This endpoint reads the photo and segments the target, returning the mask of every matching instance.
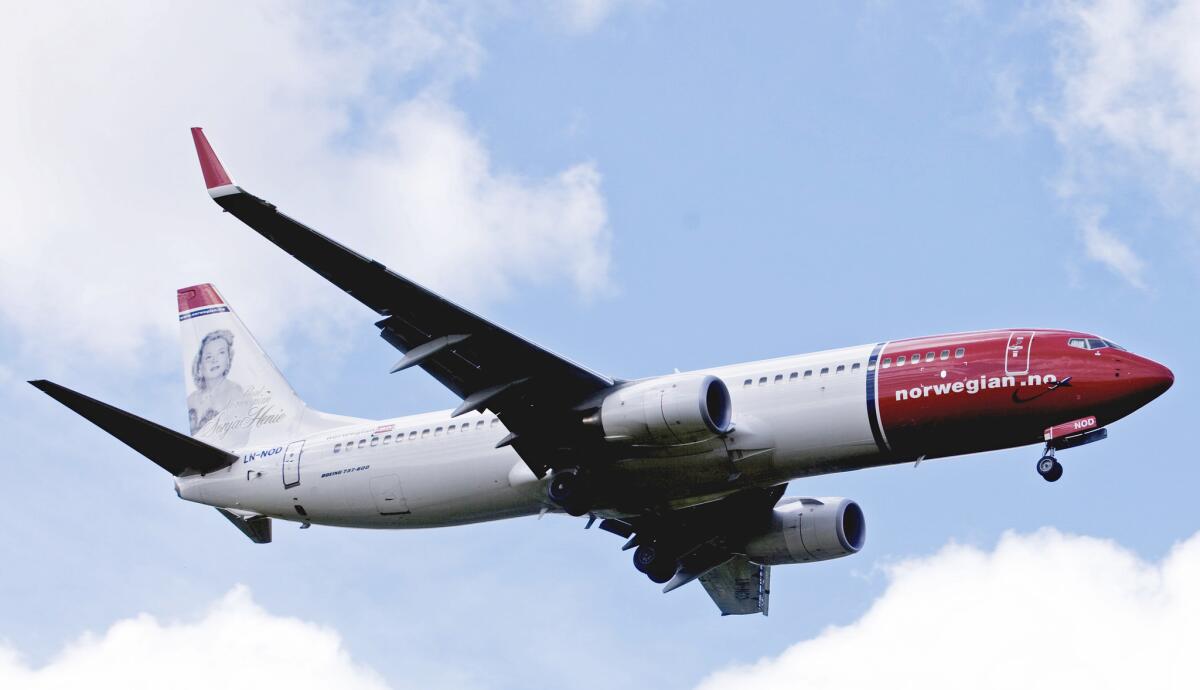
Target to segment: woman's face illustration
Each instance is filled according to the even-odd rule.
[[[225,340],[221,338],[216,338],[206,343],[202,349],[201,355],[200,374],[207,382],[214,383],[222,379],[229,365],[229,357],[228,346]]]

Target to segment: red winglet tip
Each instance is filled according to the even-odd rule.
[[[224,304],[223,299],[212,284],[208,283],[177,289],[178,308],[180,313],[201,307]]]
[[[191,131],[207,189],[211,189],[232,184],[231,180],[216,155],[200,127],[192,127]]]

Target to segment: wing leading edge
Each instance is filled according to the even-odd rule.
[[[199,127],[191,130],[209,195],[222,208],[323,277],[384,317],[376,323],[382,338],[405,355],[392,369],[393,373],[417,365],[464,400],[455,414],[489,409],[499,415],[512,434],[506,439],[540,478],[559,465],[558,460],[582,443],[578,405],[598,392],[614,385],[614,380],[568,360],[465,309],[284,214],[276,206],[249,193],[232,182]]]

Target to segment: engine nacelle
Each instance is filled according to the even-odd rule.
[[[856,502],[845,498],[804,498],[776,506],[765,532],[749,539],[743,552],[752,561],[765,565],[776,565],[827,560],[857,553],[865,544],[865,520],[863,512]]]
[[[732,405],[728,388],[721,379],[710,375],[674,375],[649,380],[624,387],[605,398],[601,405],[599,420],[606,439],[642,445],[675,445],[699,441],[732,431]]]

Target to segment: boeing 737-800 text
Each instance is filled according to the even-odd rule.
[[[381,336],[403,354],[391,371],[420,367],[463,400],[457,409],[379,421],[330,415],[305,406],[216,289],[207,283],[178,290],[190,437],[45,380],[31,383],[173,474],[179,497],[215,507],[254,542],[270,542],[272,518],[311,524],[374,528],[438,527],[553,512],[581,516],[626,539],[636,568],[668,591],[698,578],[723,614],[767,613],[770,566],[835,558],[859,552],[866,536],[863,510],[849,499],[783,497],[788,481],[809,476],[1039,443],[1043,448],[1036,470],[1051,483],[1063,474],[1055,453],[1105,438],[1108,426],[1162,394],[1174,381],[1169,369],[1093,334],[1051,329],[1004,329],[897,340],[638,380],[615,379],[570,361],[481,318],[294,220],[233,183],[198,127],[192,133],[209,194],[219,206],[377,313]]]

